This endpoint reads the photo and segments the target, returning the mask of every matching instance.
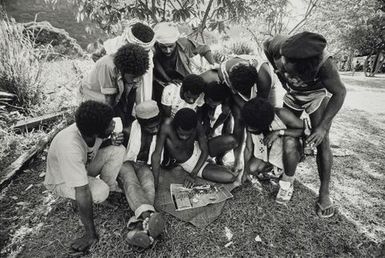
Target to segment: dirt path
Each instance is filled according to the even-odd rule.
[[[367,78],[359,76],[341,76],[348,89],[345,105],[335,119],[331,131],[331,142],[334,147],[335,152],[347,152],[347,156],[334,158],[331,189],[333,197],[341,212],[357,225],[359,230],[375,241],[380,242],[385,239],[385,149],[384,141],[385,131],[385,77],[379,78]],[[314,158],[309,158],[299,169],[298,178],[306,185],[316,192],[319,186],[316,163]]]

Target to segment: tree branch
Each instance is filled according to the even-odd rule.
[[[289,35],[295,31],[299,28],[304,25],[305,22],[311,14],[313,10],[316,6],[319,0],[314,0],[314,2],[311,0],[310,1],[306,11],[304,18],[295,25],[293,29],[290,30]]]

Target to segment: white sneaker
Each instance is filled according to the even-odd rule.
[[[292,183],[285,181],[280,180],[279,183],[279,185],[280,187],[276,197],[276,202],[280,204],[286,204],[290,201],[294,190],[293,183]]]

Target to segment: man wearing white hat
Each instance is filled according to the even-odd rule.
[[[155,195],[154,177],[150,167],[151,157],[152,153],[155,149],[157,134],[161,120],[159,109],[156,102],[152,100],[148,100],[140,103],[135,108],[137,120],[133,121],[130,128],[127,149],[123,164],[119,173],[118,180],[125,193],[129,205],[135,214],[128,222],[128,227],[130,231],[127,236],[127,239],[130,244],[144,248],[150,247],[156,237],[160,235],[164,227],[164,221],[160,213],[156,212],[154,207]]]
[[[200,44],[187,38],[181,37],[177,27],[171,23],[164,22],[156,25],[154,29],[156,38],[154,60],[154,74],[153,95],[153,99],[160,103],[163,89],[169,82],[176,81],[182,81],[186,75],[191,74],[191,58],[199,54],[207,60],[212,66],[215,62],[210,49],[207,45]]]

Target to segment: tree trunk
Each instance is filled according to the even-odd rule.
[[[381,51],[379,51],[376,56],[375,63],[374,61],[374,66],[372,70],[373,71],[372,73],[373,78],[377,72],[378,73],[382,66],[385,60],[385,57],[383,52]]]
[[[364,62],[363,68],[365,77],[370,77],[370,73],[368,73],[369,59],[370,61],[372,54],[373,56],[373,51],[371,51],[369,55],[366,58]]]

